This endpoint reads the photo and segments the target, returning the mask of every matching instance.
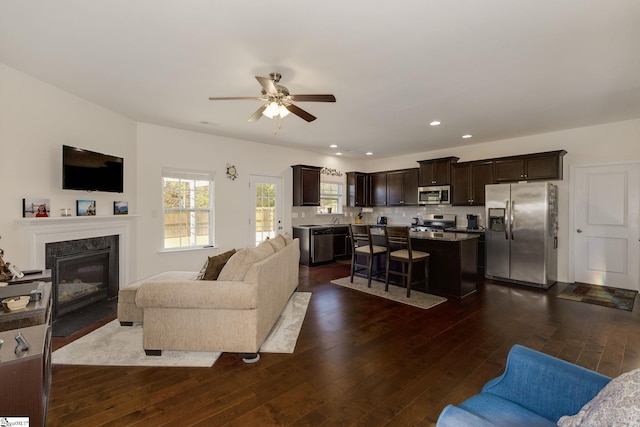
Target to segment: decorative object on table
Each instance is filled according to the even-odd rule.
[[[60,215],[63,217],[70,217],[72,216],[72,212],[71,208],[61,208],[60,211]]]
[[[49,199],[31,199],[23,198],[23,217],[27,218],[42,217],[49,217],[50,213],[50,203]]]
[[[235,180],[238,176],[237,169],[235,166],[228,163],[226,165],[226,174],[228,179]]]
[[[114,209],[113,214],[116,215],[127,215],[128,213],[128,202],[126,201],[114,201]]]
[[[30,296],[20,296],[16,297],[6,298],[2,300],[2,305],[5,311],[9,312],[23,309],[27,306],[30,301]]]
[[[96,200],[76,200],[76,208],[77,216],[96,216]]]
[[[632,311],[637,291],[597,285],[576,283],[567,285],[561,293],[557,295],[558,298],[581,302],[598,305],[630,311]]]
[[[3,258],[4,254],[4,250],[0,249],[0,282],[8,281],[8,280],[12,279],[13,275],[13,273],[10,268],[10,263],[6,263]]]

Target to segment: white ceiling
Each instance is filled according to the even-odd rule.
[[[336,143],[346,156],[364,157],[366,150],[382,158],[640,117],[640,0],[398,0],[388,3],[359,0],[304,1],[120,0],[98,1],[74,0],[0,0],[0,62],[138,121],[332,154],[329,144]],[[319,118],[310,124],[293,115],[284,118],[278,135],[273,134],[275,122],[266,118],[250,124],[246,119],[261,105],[259,101],[209,101],[208,96],[259,96],[261,88],[254,76],[265,76],[274,71],[282,73],[282,82],[294,94],[333,93],[337,103],[300,103],[296,104]],[[443,122],[439,127],[428,126],[433,119]],[[460,139],[464,133],[474,134],[472,139]]]

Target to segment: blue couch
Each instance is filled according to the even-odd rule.
[[[457,406],[448,405],[439,416],[437,427],[499,426],[525,426],[529,427],[544,426],[555,426],[562,415],[574,415],[602,389],[610,382],[610,378],[595,372],[519,345],[516,345],[510,350],[504,374],[488,382],[482,389],[481,393],[470,398]]]

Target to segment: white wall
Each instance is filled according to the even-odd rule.
[[[200,270],[207,256],[233,248],[246,247],[249,240],[249,219],[253,212],[249,205],[249,174],[283,177],[284,187],[284,230],[291,232],[292,174],[291,164],[307,164],[331,168],[345,172],[352,169],[349,161],[331,156],[323,156],[305,151],[222,137],[148,124],[140,123],[138,127],[138,175],[139,193],[138,204],[141,217],[138,223],[138,276],[142,278],[158,272],[175,269]],[[163,167],[172,167],[215,172],[215,243],[217,248],[182,252],[162,252],[162,202],[161,171]],[[226,177],[226,163],[236,165],[239,177],[233,181]]]
[[[52,216],[60,216],[60,208],[72,208],[75,215],[75,203],[77,199],[97,200],[97,215],[112,215],[113,201],[128,200],[132,212],[136,211],[136,129],[135,122],[118,114],[61,90],[13,69],[0,64],[0,180],[3,189],[0,204],[0,246],[5,252],[5,261],[11,262],[24,269],[45,267],[30,264],[28,243],[18,221],[22,216],[22,198],[45,198],[50,200]],[[123,194],[62,190],[62,148],[64,144],[119,156],[125,158],[125,190]]]
[[[565,179],[560,183],[560,230],[559,279],[568,281],[569,256],[568,243],[570,165],[640,161],[640,119],[587,127],[488,143],[384,159],[351,160],[302,151],[140,123],[134,121],[0,64],[0,178],[3,184],[3,195],[0,204],[0,247],[6,251],[5,259],[23,268],[42,267],[29,265],[27,243],[18,225],[24,196],[50,198],[53,215],[59,215],[59,208],[74,208],[76,199],[97,199],[98,215],[111,215],[113,200],[128,200],[132,215],[140,215],[134,220],[131,275],[134,280],[166,269],[199,269],[206,256],[231,247],[244,247],[247,241],[249,211],[248,204],[248,174],[283,176],[285,185],[286,206],[291,206],[291,165],[300,163],[334,168],[342,172],[357,170],[368,172],[418,166],[415,161],[455,155],[464,161],[535,152],[565,149]],[[160,172],[163,165],[216,171],[216,243],[220,249],[173,254],[159,253],[162,234]],[[63,143],[125,157],[125,194],[93,193],[61,190],[61,148]],[[409,219],[418,208],[388,208],[379,212]],[[236,164],[239,171],[239,178],[232,182],[225,177],[226,163]],[[480,208],[448,207],[460,216],[466,213],[480,213]],[[285,209],[285,230],[291,227],[290,209]],[[312,222],[324,220],[316,217]]]

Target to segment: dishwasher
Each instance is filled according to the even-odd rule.
[[[311,228],[311,263],[313,264],[325,262],[333,260],[333,229],[329,227],[325,228]]]

